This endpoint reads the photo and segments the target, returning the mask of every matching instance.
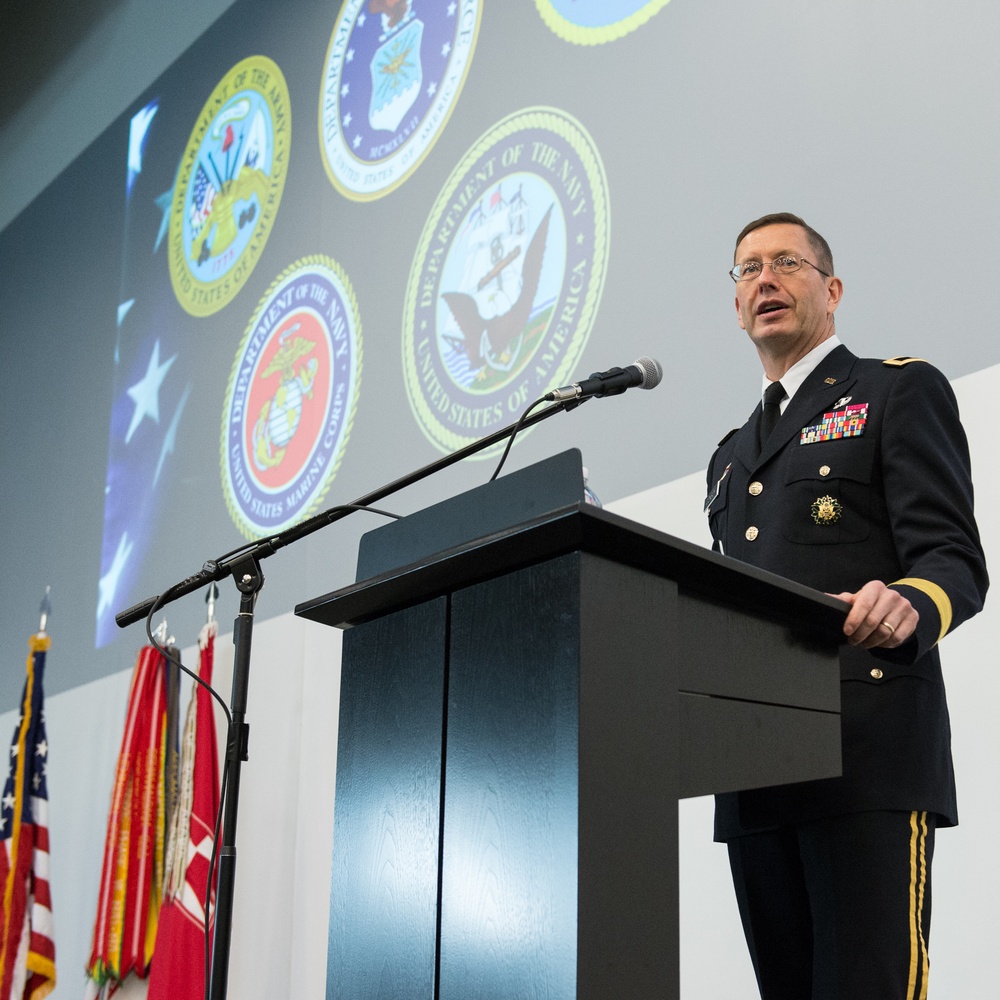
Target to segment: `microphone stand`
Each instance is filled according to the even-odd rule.
[[[231,943],[236,859],[236,835],[241,764],[248,759],[249,726],[245,720],[248,690],[254,607],[264,579],[259,562],[287,545],[363,507],[368,507],[380,500],[502,440],[521,428],[532,426],[556,413],[573,409],[585,400],[572,399],[559,402],[385,485],[349,504],[334,506],[269,538],[250,543],[227,555],[205,563],[201,571],[170,587],[160,595],[148,599],[117,614],[115,619],[120,629],[148,617],[149,613],[213,582],[232,576],[241,596],[239,612],[234,624],[234,664],[230,722],[226,752],[227,781],[225,794],[222,842],[219,847],[215,925],[211,967],[210,1000],[226,1000]]]

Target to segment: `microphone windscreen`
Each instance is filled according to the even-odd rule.
[[[642,380],[639,386],[644,389],[651,389],[657,386],[661,382],[663,373],[661,364],[657,360],[644,356],[639,358],[634,362],[635,366],[639,368],[642,373]]]

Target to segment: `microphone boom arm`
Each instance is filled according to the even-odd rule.
[[[247,558],[264,559],[284,547],[352,513],[360,507],[366,507],[480,451],[508,437],[518,427],[516,422],[399,478],[349,503],[329,508],[275,535],[244,546],[235,552],[205,563],[200,571],[167,589],[163,594],[152,597],[119,612],[114,618],[118,626],[124,628],[147,617],[151,608],[163,598],[161,607],[214,582],[232,575],[236,566],[244,563]],[[557,401],[525,419],[520,428],[530,427],[560,412],[574,408],[585,400],[574,397]]]

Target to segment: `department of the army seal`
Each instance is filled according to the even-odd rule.
[[[317,511],[339,467],[354,419],[361,373],[362,351],[357,301],[349,281],[335,260],[312,255],[296,262],[277,278],[259,304],[247,328],[235,358],[223,412],[221,442],[221,474],[226,503],[235,524],[250,539],[279,531]]]
[[[615,40],[639,28],[668,3],[668,0],[534,0],[545,24],[558,35],[566,40],[576,44],[593,45]]]
[[[169,270],[175,295],[185,311],[200,317],[214,313],[230,302],[250,276],[266,243],[279,206],[287,172],[291,125],[288,87],[279,67],[267,57],[256,55],[243,60],[231,68],[216,87],[200,113],[179,166],[170,211],[169,234]]]
[[[478,35],[483,0],[346,0],[333,30],[325,62],[319,100],[319,137],[324,166],[333,185],[351,200],[368,201],[383,196],[404,182],[428,154],[451,114],[466,79]]]
[[[606,175],[591,137],[577,121],[555,108],[530,108],[511,114],[486,132],[457,165],[431,209],[411,268],[403,315],[403,362],[407,394],[421,430],[443,452],[455,450],[515,419],[526,405],[573,372],[590,331],[602,291],[607,262],[610,225]]]

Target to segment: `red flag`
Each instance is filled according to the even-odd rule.
[[[195,685],[188,710],[183,741],[178,802],[168,847],[167,892],[161,912],[154,959],[151,970],[148,1000],[202,1000],[205,994],[205,916],[204,907],[219,799],[219,767],[215,721],[211,695],[200,685]],[[199,638],[201,680],[211,684],[216,624],[205,625]],[[214,885],[209,915],[209,928],[214,924]]]
[[[10,750],[10,767],[0,808],[0,888],[3,892],[0,937],[0,996],[5,1000],[41,1000],[53,991],[56,983],[54,933],[49,882],[49,850],[46,769],[48,748],[44,722],[43,699],[43,676],[46,651],[50,648],[50,638],[41,632],[30,639],[27,672],[19,719]]]
[[[152,952],[162,894],[162,859],[165,824],[165,792],[164,763],[167,697],[165,656],[149,645],[140,651],[131,683],[128,709],[110,810],[91,955],[86,972],[94,987],[113,989],[132,971],[144,979]]]

